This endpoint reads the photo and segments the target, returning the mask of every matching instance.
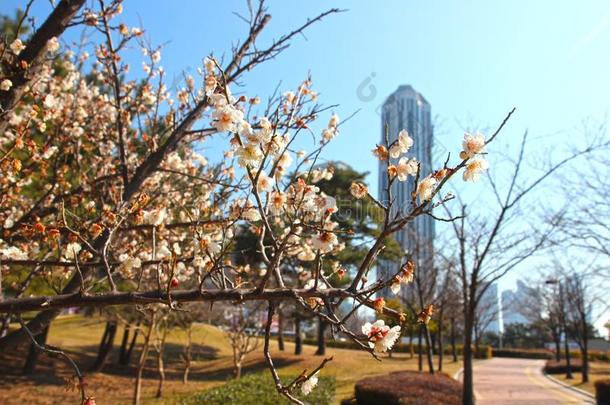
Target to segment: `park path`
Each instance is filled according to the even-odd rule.
[[[495,358],[475,363],[474,372],[474,385],[477,405],[496,405],[509,404],[514,405],[518,404],[529,405],[542,404],[546,405],[571,404],[595,404],[594,400],[584,395],[555,383],[545,376],[541,371],[544,364],[544,360],[502,358]]]

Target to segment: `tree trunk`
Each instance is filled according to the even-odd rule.
[[[418,332],[418,371],[421,372],[423,371],[423,367],[422,338],[422,330],[423,326],[420,326]]]
[[[141,322],[138,322],[134,331],[131,342],[127,351],[125,355],[120,364],[123,366],[127,366],[130,363],[132,354],[137,340],[137,338],[140,332],[140,328]]]
[[[588,331],[586,319],[585,314],[581,314],[583,315],[583,320],[582,324],[583,329],[582,333],[583,333],[581,353],[582,355],[582,383],[587,383],[589,380],[589,369],[588,346]]]
[[[90,368],[90,372],[99,372],[103,367],[113,347],[117,329],[117,321],[107,321],[105,331],[99,346],[97,356],[93,364]]]
[[[186,384],[188,383],[188,378],[190,371],[191,364],[192,358],[192,325],[191,323],[187,329],[187,346],[186,344],[184,359],[185,357],[185,367],[183,375],[183,383]]]
[[[31,342],[29,349],[27,357],[23,369],[23,374],[30,375],[34,373],[38,360],[40,354],[40,350]],[[36,336],[35,338],[39,345],[45,345],[48,333],[49,326],[47,326],[42,333]]]
[[[429,330],[426,324],[423,324],[426,343],[426,352],[429,371],[430,374],[434,374],[433,353],[433,345]]]
[[[278,310],[278,347],[279,351],[284,351],[285,349],[285,345],[283,332],[284,328],[284,318],[281,310]]]
[[[450,338],[451,340],[452,352],[453,362],[457,362],[458,360],[456,345],[455,323],[455,319],[453,316],[451,319],[451,330],[450,334],[451,334]]]
[[[239,380],[241,378],[241,374],[242,366],[241,362],[236,362],[234,366],[234,376],[236,380]]]
[[[560,332],[558,333],[553,333],[553,338],[555,346],[555,360],[560,363],[561,357],[561,337]]]
[[[410,359],[413,359],[414,355],[413,335],[413,328],[411,325],[409,328],[409,343]]]
[[[163,335],[157,351],[157,368],[159,376],[159,380],[156,394],[156,398],[161,398],[163,393],[163,387],[165,380],[164,360],[163,359],[165,344],[168,330],[166,324],[164,324]]]
[[[475,325],[474,330],[474,355],[476,356],[479,352],[479,345],[480,335],[478,331],[478,329]]]
[[[130,328],[130,324],[126,322],[124,329],[123,337],[122,337],[117,364],[122,365],[127,352],[127,347],[129,340]]]
[[[320,318],[318,318],[318,347],[315,353],[315,355],[322,356],[324,356],[326,351],[326,341],[325,336],[326,322],[325,322]]]
[[[472,354],[472,338],[473,330],[472,319],[474,316],[474,309],[469,309],[465,315],[464,339],[463,350],[463,398],[462,405],[474,405],[473,373]]]
[[[443,335],[443,330],[442,326],[443,324],[442,313],[441,311],[441,316],[439,317],[438,328],[438,357],[439,355],[438,364],[438,371],[442,373],[443,365],[444,354]]]
[[[156,314],[152,313],[150,323],[147,333],[145,337],[144,344],[140,355],[136,377],[135,384],[135,388],[133,401],[133,405],[140,405],[141,392],[142,376],[145,365],[150,347],[150,341],[153,330],[155,327],[156,318]]]
[[[299,317],[297,317],[299,316],[295,317],[295,350],[294,354],[297,355],[301,355],[302,353],[302,347],[301,326],[301,321]]]
[[[571,367],[571,362],[568,338],[567,329],[564,325],[564,346],[566,362],[566,379],[573,379],[573,377]]]

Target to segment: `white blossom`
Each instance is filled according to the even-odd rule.
[[[488,162],[484,159],[479,157],[475,157],[466,163],[466,168],[463,174],[464,181],[471,181],[473,182],[478,180],[483,172],[489,168]]]
[[[363,334],[367,335],[369,346],[377,352],[383,353],[390,350],[400,335],[401,326],[395,326],[391,328],[385,324],[384,320],[378,320],[372,324],[367,322],[362,327]]]
[[[25,46],[21,40],[22,39],[17,38],[10,44],[10,48],[12,52],[16,55],[19,55],[24,48],[25,50]]]
[[[397,142],[393,144],[390,148],[389,153],[392,158],[398,158],[402,154],[407,153],[410,148],[412,147],[413,143],[413,139],[409,135],[407,131],[403,129],[399,133]]]
[[[417,188],[417,193],[421,201],[425,201],[430,200],[437,184],[437,180],[432,176],[428,176],[420,181]]]
[[[309,395],[314,388],[315,388],[318,383],[319,378],[318,380],[319,371],[318,371],[302,383],[301,390],[304,396],[305,395]]]
[[[20,249],[14,246],[11,246],[6,248],[0,249],[0,256],[6,259],[19,260],[26,260],[27,258],[27,254]]]
[[[399,181],[405,181],[409,175],[414,176],[417,174],[418,168],[418,161],[414,158],[409,159],[405,157],[402,157],[396,166],[397,173],[397,177]]]
[[[64,256],[66,260],[74,260],[78,254],[82,249],[82,247],[79,243],[75,242],[70,242],[72,243],[67,244],[65,249],[65,253]]]
[[[13,84],[12,81],[8,79],[5,79],[0,82],[0,90],[5,91],[9,91]]]
[[[338,238],[334,233],[330,232],[321,232],[313,237],[311,243],[313,248],[319,250],[324,253],[332,251],[333,247],[338,244]]]
[[[471,134],[467,132],[464,136],[463,145],[463,151],[460,155],[461,159],[470,158],[479,153],[483,152],[485,147],[485,138],[482,134],[478,133]]]
[[[368,187],[361,183],[357,183],[355,182],[351,184],[350,189],[350,193],[357,199],[361,199],[367,196],[368,192]]]

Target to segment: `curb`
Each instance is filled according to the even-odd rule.
[[[590,399],[595,403],[595,396],[589,392],[583,390],[572,386],[561,381],[555,378],[543,371],[542,374],[553,383],[563,386],[563,387],[578,393]]]

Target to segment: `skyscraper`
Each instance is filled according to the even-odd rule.
[[[406,156],[416,158],[420,163],[420,170],[422,178],[431,173],[432,165],[433,126],[431,122],[431,107],[424,97],[409,85],[402,85],[387,98],[382,107],[381,116],[381,133],[380,144],[385,144],[386,132],[390,144],[397,139],[400,131],[406,129],[414,141],[413,145]],[[432,217],[423,215],[418,217],[395,235],[397,241],[405,251],[411,253],[414,257],[418,266],[432,266],[432,257],[433,241],[435,233],[434,221]],[[392,215],[399,211],[407,214],[411,209],[411,194],[414,184],[414,178],[410,176],[405,182],[394,181],[392,185],[392,196],[394,200]],[[379,162],[379,190],[378,194],[380,201],[387,202],[387,162]],[[381,276],[393,275],[398,269],[399,263],[383,262],[378,265]]]

